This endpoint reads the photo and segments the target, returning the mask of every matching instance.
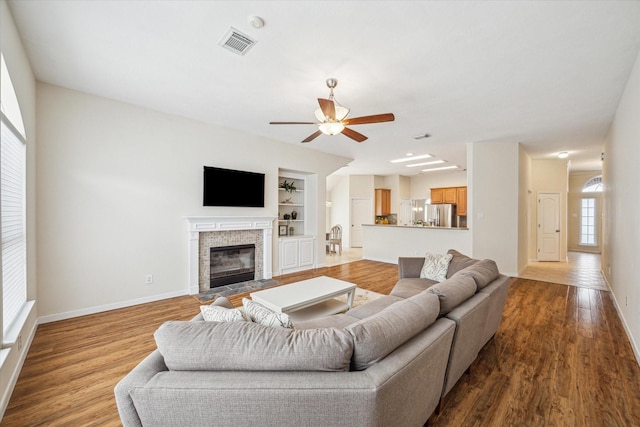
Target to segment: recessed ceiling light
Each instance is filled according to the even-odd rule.
[[[405,166],[407,167],[412,167],[425,166],[437,164],[446,163],[446,161],[444,160],[434,160],[436,161],[425,162],[413,164],[409,164]]]
[[[406,157],[392,160],[389,162],[394,163],[398,163],[405,162],[422,159],[434,157],[433,156],[429,154],[425,154],[423,155]]]
[[[405,156],[410,157],[414,155],[414,153],[409,152],[405,154]]]
[[[567,158],[569,154],[568,152],[559,152],[557,156],[562,159],[565,158]]]
[[[422,172],[427,172],[443,170],[452,169],[458,168],[458,166],[444,166],[446,167],[442,167],[427,169],[423,169]]]

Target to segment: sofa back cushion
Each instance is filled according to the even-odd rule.
[[[158,348],[164,359],[166,366],[171,370],[193,371],[202,370],[224,371],[237,370],[270,371],[349,371],[353,348],[352,337],[343,330],[333,328],[302,330],[274,328],[251,322],[234,322],[230,323],[193,321],[189,322],[171,321],[161,325],[154,335]]]
[[[452,255],[452,258],[449,264],[446,276],[447,279],[452,277],[456,273],[478,262],[478,260],[469,257],[453,249],[451,249],[446,253]]]
[[[424,291],[407,299],[396,302],[382,310],[378,313],[363,319],[346,327],[345,331],[352,336],[354,344],[352,370],[364,370],[394,351],[399,346],[425,329],[437,319],[439,308],[438,297]]]
[[[425,291],[438,296],[440,306],[440,315],[445,315],[472,296],[476,293],[477,286],[473,278],[463,274],[457,274],[445,281],[432,286]]]
[[[483,289],[485,287],[499,276],[499,271],[495,261],[488,259],[484,259],[458,272],[455,276],[460,276],[465,275],[473,278],[476,284],[477,290]]]

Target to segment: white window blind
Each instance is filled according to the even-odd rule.
[[[25,184],[26,154],[25,145],[11,125],[6,123],[3,115],[1,126],[0,181],[0,219],[2,246],[2,272],[3,336],[14,321],[26,302],[26,244],[25,221]]]

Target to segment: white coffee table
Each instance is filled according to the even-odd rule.
[[[355,293],[356,285],[345,281],[323,276],[255,292],[250,294],[252,300],[276,312],[287,314],[293,322],[300,321],[342,312],[348,310],[352,306]],[[340,301],[333,298],[347,294],[347,303]]]

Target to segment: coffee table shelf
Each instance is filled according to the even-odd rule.
[[[342,312],[347,310],[352,306],[356,285],[345,281],[324,276],[310,279],[251,293],[251,298],[256,302],[278,313],[286,313],[294,321],[300,321]],[[348,298],[346,303],[333,298],[346,294]]]

